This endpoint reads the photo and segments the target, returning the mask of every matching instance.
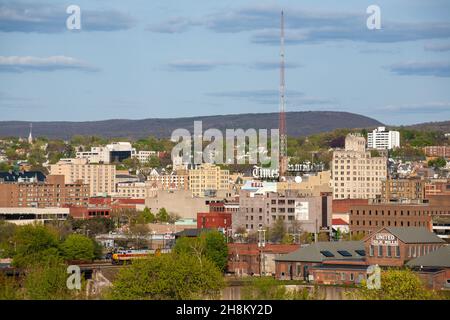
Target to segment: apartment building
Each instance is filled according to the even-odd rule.
[[[397,131],[387,131],[385,127],[379,127],[368,133],[368,148],[385,150],[386,149],[391,149],[400,147],[400,133]]]
[[[382,194],[381,198],[386,201],[402,201],[417,200],[421,200],[425,198],[425,180],[419,179],[382,179]]]
[[[132,155],[132,157],[138,159],[140,163],[145,163],[149,161],[151,157],[157,157],[159,156],[159,152],[155,151],[150,151],[140,150],[142,151],[134,152]]]
[[[423,148],[425,155],[429,157],[439,157],[450,158],[450,146],[428,146]]]
[[[189,174],[187,170],[179,170],[168,173],[154,169],[147,178],[148,181],[156,185],[159,189],[164,190],[189,190]]]
[[[52,207],[75,206],[84,206],[88,204],[89,196],[89,185],[81,183],[83,181],[75,181],[69,185],[64,182],[64,176],[60,175],[49,175],[44,182],[39,182],[35,181],[31,182],[0,183],[0,207],[33,207],[37,208]]]
[[[194,197],[203,197],[206,195],[213,194],[219,190],[230,190],[230,179],[229,170],[223,170],[218,166],[206,163],[189,170],[189,187]]]
[[[50,166],[50,173],[53,175],[64,175],[66,184],[73,184],[77,181],[81,180],[83,184],[89,185],[90,191],[90,196],[112,194],[115,192],[116,176],[116,169],[115,165],[103,164],[97,164],[89,163],[87,159],[62,159],[55,164]]]
[[[366,149],[364,137],[354,134],[348,134],[345,140],[345,150],[337,150],[333,151],[332,168],[333,199],[367,199],[380,197],[382,193],[382,179],[386,179],[387,175],[387,157],[372,157],[370,152]]]
[[[126,182],[117,184],[117,188],[116,197],[124,198],[143,199],[156,196],[158,188],[152,185],[154,184],[146,180],[146,182]]]

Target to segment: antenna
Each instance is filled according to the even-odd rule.
[[[279,163],[280,171],[280,177],[284,177],[286,173],[287,169],[287,139],[286,128],[285,105],[285,66],[284,43],[284,14],[281,10],[281,26],[280,43],[281,47],[280,56],[280,100],[279,121],[280,143],[280,165]]]

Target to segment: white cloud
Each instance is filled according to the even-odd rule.
[[[37,71],[45,71],[68,70],[94,71],[98,71],[98,69],[93,67],[82,61],[71,57],[63,56],[37,57],[29,56],[0,56],[0,72],[14,72]]]

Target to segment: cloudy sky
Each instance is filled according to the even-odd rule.
[[[285,11],[286,37],[286,79],[288,111],[324,110],[348,111],[369,116],[388,124],[408,124],[429,121],[450,120],[450,0],[432,0],[339,1],[331,0],[289,1],[133,0],[9,1],[0,0],[0,120],[97,120],[119,118],[133,119],[242,113],[273,112],[278,111],[279,59],[279,17],[281,9]],[[81,30],[66,30],[66,8],[73,3],[81,8]],[[381,30],[368,30],[366,7],[376,3],[381,9]]]

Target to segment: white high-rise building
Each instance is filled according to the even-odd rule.
[[[397,131],[386,131],[386,127],[379,127],[368,133],[368,148],[375,149],[391,149],[400,147],[400,133]]]

